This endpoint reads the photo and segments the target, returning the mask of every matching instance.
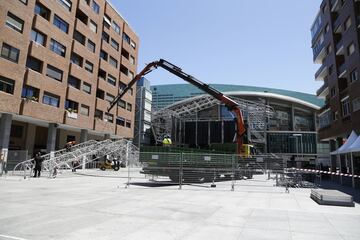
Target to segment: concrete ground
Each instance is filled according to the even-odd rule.
[[[302,239],[351,240],[360,239],[360,205],[356,204],[354,208],[329,206],[321,206],[310,199],[310,189],[290,189],[290,193],[285,193],[284,188],[274,187],[272,180],[268,181],[265,176],[258,176],[254,179],[238,181],[235,186],[235,191],[230,191],[231,182],[218,182],[216,188],[210,188],[208,184],[182,186],[182,190],[178,190],[178,186],[167,185],[146,185],[149,181],[138,176],[132,179],[133,184],[126,188],[127,172],[123,169],[118,172],[85,171],[85,175],[64,174],[55,179],[42,178],[38,179],[25,179],[15,176],[0,177],[0,239],[36,240],[41,239],[60,239],[73,240],[92,239],[173,240],[208,239],[206,240],[259,239]]]

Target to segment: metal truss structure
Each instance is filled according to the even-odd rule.
[[[65,149],[49,154],[44,155],[43,170],[49,172],[49,178],[54,174],[54,170],[59,171],[57,170],[71,169],[74,167],[73,163],[78,162],[77,166],[89,163],[106,156],[109,159],[116,159],[122,162],[125,162],[129,165],[136,165],[139,157],[139,149],[133,145],[131,141],[125,139],[115,140],[106,139],[106,140],[97,142],[92,140],[73,146],[69,151]],[[24,177],[28,174],[31,175],[32,170],[34,167],[34,159],[30,159],[17,164],[14,169],[13,174],[19,171],[23,173]]]
[[[205,121],[219,120],[219,113],[214,116],[207,116],[202,118],[198,116],[198,113],[204,110],[209,109],[215,106],[221,105],[221,103],[210,95],[204,94],[178,102],[165,108],[156,111],[152,116],[152,126],[155,139],[161,142],[165,134],[171,134],[176,126],[176,121],[196,121],[207,120]],[[274,110],[269,106],[260,101],[256,102],[254,101],[250,101],[235,97],[230,97],[238,103],[245,119],[248,123],[248,135],[251,141],[255,143],[265,144],[265,133],[267,125],[267,119],[274,114]],[[234,118],[222,118],[222,120],[231,120]]]

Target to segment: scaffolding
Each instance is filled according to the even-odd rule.
[[[152,130],[156,141],[161,142],[165,134],[170,134],[176,132],[176,128],[182,126],[181,122],[190,121],[214,121],[219,120],[221,114],[214,114],[214,116],[207,116],[204,118],[199,117],[198,113],[207,109],[209,109],[215,106],[221,105],[221,102],[208,94],[204,94],[177,102],[167,107],[154,112],[152,116]],[[260,101],[252,101],[246,100],[236,97],[230,97],[237,102],[243,114],[244,118],[248,123],[248,128],[247,126],[249,140],[254,144],[259,144],[264,145],[266,142],[266,132],[268,119],[274,114],[273,108]],[[221,120],[233,120],[233,117],[226,117]],[[174,141],[181,138],[175,137]],[[180,121],[180,125],[176,123]]]
[[[104,157],[110,160],[116,159],[121,162],[125,162],[133,165],[137,163],[139,158],[139,149],[133,145],[131,141],[124,139],[112,140],[109,139],[97,142],[92,140],[74,146],[69,149],[64,149],[44,155],[43,156],[43,171],[49,172],[49,178],[59,171],[72,169],[75,167],[83,166]],[[14,168],[13,175],[20,174],[26,177],[28,174],[30,177],[35,163],[34,159],[30,159],[17,164]],[[74,162],[79,163],[74,165]]]

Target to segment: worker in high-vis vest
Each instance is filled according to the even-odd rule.
[[[167,135],[166,135],[163,140],[162,142],[163,146],[170,146],[172,143],[171,138]]]

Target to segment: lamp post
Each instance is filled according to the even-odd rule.
[[[304,160],[303,157],[304,159],[303,149],[302,134],[293,134],[292,136],[296,137],[300,137],[300,146],[301,150],[302,162]]]

